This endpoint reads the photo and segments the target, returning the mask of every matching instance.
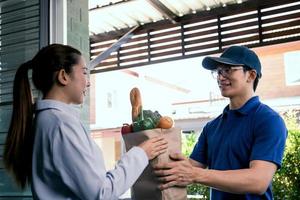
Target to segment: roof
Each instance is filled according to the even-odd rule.
[[[224,51],[227,47],[234,45],[244,45],[251,48],[300,40],[300,1],[290,0],[266,0],[262,1],[256,0],[233,1],[217,0],[152,0],[100,1],[92,0],[90,3],[90,45],[91,49],[90,53],[91,57],[90,67],[93,73],[130,68],[159,63],[220,53]]]
[[[126,28],[130,28],[136,26],[168,19],[175,23],[178,22],[178,18],[188,14],[195,14],[201,12],[209,12],[211,9],[219,7],[225,7],[231,4],[240,4],[247,0],[176,0],[104,0],[89,0],[89,6],[90,34],[97,34],[111,31],[115,31]]]

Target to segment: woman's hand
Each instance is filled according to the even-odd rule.
[[[195,169],[190,162],[188,158],[187,158],[181,154],[177,153],[173,154],[171,154],[170,157],[173,161],[172,161],[168,163],[157,164],[154,168],[155,170],[155,174],[159,176],[159,180],[163,182],[163,184],[159,186],[161,190],[174,186],[186,186],[194,182],[195,175],[194,173]]]
[[[139,147],[140,147],[145,151],[147,155],[149,160],[151,160],[155,158],[157,156],[165,152],[166,152],[168,146],[167,145],[167,141],[162,137],[154,137],[152,138],[147,140],[139,145]]]

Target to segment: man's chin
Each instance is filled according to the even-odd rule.
[[[221,95],[224,97],[229,98],[232,96],[228,93],[230,92],[225,91],[221,91]]]

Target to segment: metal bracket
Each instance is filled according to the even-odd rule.
[[[118,50],[121,46],[123,44],[127,42],[134,34],[134,32],[141,26],[137,25],[139,26],[136,26],[129,31],[116,42],[113,44],[107,49],[97,56],[97,57],[90,61],[89,65],[89,69],[91,70],[95,68],[98,64],[109,56],[110,56],[111,53]]]

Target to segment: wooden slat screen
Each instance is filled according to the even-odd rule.
[[[110,57],[104,60],[96,66],[92,73],[146,65],[160,62],[219,53],[229,46],[234,45],[245,45],[249,47],[255,47],[298,40],[300,39],[300,1],[284,1],[269,1],[264,5],[249,7],[245,6],[228,13],[229,9],[214,15],[196,16],[187,17],[177,24],[166,22],[156,25],[145,26],[132,38],[117,51],[112,53]],[[90,37],[91,49],[91,60],[117,41],[120,36],[115,35],[111,36],[102,34]]]

